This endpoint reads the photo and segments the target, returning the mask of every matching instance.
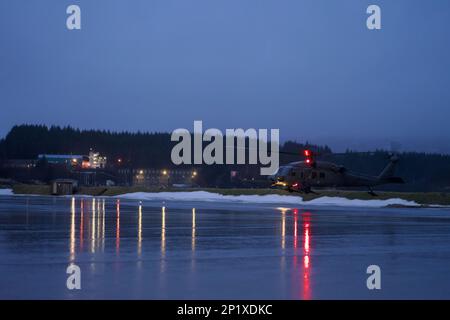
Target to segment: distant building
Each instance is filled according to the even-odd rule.
[[[118,178],[117,175],[112,172],[107,171],[102,169],[90,170],[82,169],[84,170],[75,170],[71,172],[71,177],[78,180],[80,186],[110,186],[115,185]]]
[[[20,159],[11,159],[9,160],[3,160],[0,164],[2,167],[6,168],[21,169],[25,169],[34,168],[36,165],[36,160]]]
[[[46,163],[53,164],[65,165],[67,166],[76,167],[89,168],[90,164],[89,163],[89,158],[88,156],[78,155],[71,155],[51,154],[42,154],[38,155],[38,160],[44,160],[48,162]]]
[[[50,164],[65,165],[69,167],[76,167],[86,169],[104,169],[106,166],[106,157],[100,156],[100,153],[91,150],[88,156],[82,155],[75,155],[53,154],[42,154],[38,155],[38,160],[46,160]]]
[[[129,185],[147,187],[167,187],[175,185],[191,186],[195,185],[195,181],[197,176],[197,171],[192,169],[176,169],[170,170],[162,169],[144,168],[142,169],[121,169],[118,171],[120,183]]]
[[[78,170],[74,172],[74,177],[79,181],[79,185],[84,186],[96,186],[97,184],[97,176],[95,171],[85,170]]]
[[[72,194],[76,191],[78,186],[78,182],[76,180],[68,179],[57,179],[51,182],[51,189],[52,195],[68,195]]]
[[[106,157],[102,157],[99,152],[96,152],[91,149],[89,153],[89,160],[90,168],[95,169],[103,169],[106,167],[107,159]]]

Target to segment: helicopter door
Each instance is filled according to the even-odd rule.
[[[304,183],[306,184],[310,184],[310,183],[312,179],[312,174],[313,170],[309,168],[305,168],[304,170],[303,168],[302,175],[303,180],[304,178]]]
[[[315,170],[313,170],[311,174],[311,179],[313,184],[318,185],[320,185],[321,182],[319,178],[319,172]]]

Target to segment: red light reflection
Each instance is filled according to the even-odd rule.
[[[293,245],[295,249],[298,247],[298,216],[297,211],[294,210],[293,212],[294,216],[294,241]]]
[[[307,300],[311,300],[310,276],[310,270],[311,266],[310,261],[310,242],[311,238],[310,221],[311,215],[309,212],[305,212],[302,214],[303,228],[303,285],[303,299]]]
[[[84,199],[81,199],[80,209],[81,213],[80,218],[80,230],[79,234],[80,238],[80,247],[81,251],[83,249],[84,231]]]
[[[120,247],[120,200],[117,200],[116,205],[116,210],[117,214],[116,221],[116,252],[118,252]]]

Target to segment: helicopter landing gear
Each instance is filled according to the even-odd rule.
[[[303,188],[295,189],[290,187],[286,190],[290,193],[296,192],[299,193],[306,193],[304,194],[312,192],[310,189],[311,188]]]
[[[372,188],[369,187],[369,191],[368,192],[370,195],[375,197],[378,196],[372,189]]]
[[[318,194],[312,190],[311,187],[307,186],[308,187],[304,187],[298,191],[301,193],[307,194],[309,193]]]

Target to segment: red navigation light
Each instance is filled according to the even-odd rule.
[[[304,150],[304,156],[306,157],[310,157],[311,155],[311,154],[310,150]]]

